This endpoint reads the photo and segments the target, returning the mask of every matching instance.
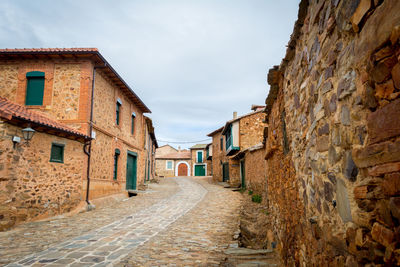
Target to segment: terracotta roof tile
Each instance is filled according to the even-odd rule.
[[[193,146],[189,149],[205,149],[207,146],[207,144],[197,144]]]
[[[17,53],[24,52],[28,53],[31,52],[98,52],[98,49],[96,48],[19,48],[11,49],[7,48],[5,49],[0,49],[0,52],[13,52]]]
[[[68,134],[89,139],[89,136],[85,135],[80,132],[65,125],[55,120],[49,118],[37,112],[28,109],[22,106],[12,102],[6,99],[7,98],[0,97],[0,117],[1,117],[7,120],[21,120],[29,122],[40,125],[40,126],[55,130],[61,132],[68,133]]]
[[[155,158],[160,159],[191,159],[191,152],[186,150],[182,151],[180,151],[167,154],[158,156]]]

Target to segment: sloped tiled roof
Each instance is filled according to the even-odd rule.
[[[69,127],[68,126],[57,121],[49,118],[37,112],[28,109],[24,107],[10,101],[5,98],[0,97],[0,117],[6,120],[11,121],[17,121],[26,122],[34,124],[30,127],[34,128],[34,125],[49,129],[50,129],[56,132],[60,132],[85,139],[90,139],[89,136],[85,135],[78,131]]]
[[[156,159],[191,159],[191,152],[187,150],[182,150],[184,151],[180,151],[167,154],[158,156],[156,156]]]
[[[29,59],[35,59],[42,58],[46,59],[59,58],[70,58],[74,59],[83,57],[92,59],[95,66],[103,71],[113,83],[123,91],[131,100],[137,106],[145,113],[151,113],[150,109],[143,102],[136,94],[133,90],[114,69],[106,59],[101,54],[97,48],[33,48],[11,49],[8,48],[4,49],[0,49],[0,59],[9,60],[24,58]]]
[[[225,126],[223,127],[222,134],[225,134],[227,127],[231,124],[236,121],[239,121],[240,119],[256,114],[265,112],[264,111],[263,107],[262,109],[259,109],[256,111],[251,112],[238,117],[230,120],[226,122]]]
[[[205,149],[207,145],[208,144],[197,144],[193,146],[189,149]]]
[[[19,52],[98,52],[98,49],[96,48],[25,48],[17,49],[19,48],[11,49],[7,48],[5,49],[0,49],[0,52],[10,52],[14,53]]]
[[[222,127],[218,128],[217,130],[215,130],[207,135],[207,136],[211,137],[217,133],[223,130],[224,127]]]

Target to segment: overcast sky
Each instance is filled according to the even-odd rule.
[[[157,140],[192,141],[207,139],[207,134],[220,127],[231,118],[234,110],[240,115],[250,112],[250,104],[264,104],[269,88],[266,78],[269,68],[280,63],[285,53],[286,47],[296,19],[299,0],[274,1],[270,0],[131,0],[125,1],[87,0],[2,0],[0,4],[0,48],[76,47],[97,47],[107,60],[152,111],[151,117],[155,126]],[[193,144],[183,144],[183,148]],[[166,143],[159,141],[159,146]]]

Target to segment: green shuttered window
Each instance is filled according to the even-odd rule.
[[[202,163],[203,161],[203,152],[202,151],[198,151],[197,154],[197,161],[198,163]]]
[[[119,125],[120,123],[120,115],[121,105],[118,101],[116,104],[116,125]]]
[[[45,73],[43,72],[37,71],[33,71],[26,74],[27,82],[26,96],[26,100],[25,104],[28,105],[43,105],[44,86],[45,82]]]
[[[120,154],[120,150],[119,149],[115,149],[114,160],[114,164],[113,179],[116,180],[117,180],[118,170],[118,159]]]
[[[63,144],[52,143],[50,159],[50,162],[54,162],[63,163],[64,155],[64,149],[65,145]]]

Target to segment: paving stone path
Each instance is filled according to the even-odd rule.
[[[173,196],[145,209],[96,230],[51,247],[39,253],[33,254],[15,263],[12,263],[6,266],[110,266],[114,265],[133,250],[144,243],[157,234],[190,210],[204,197],[207,191],[204,187],[190,180],[179,178],[175,178],[181,190]]]

